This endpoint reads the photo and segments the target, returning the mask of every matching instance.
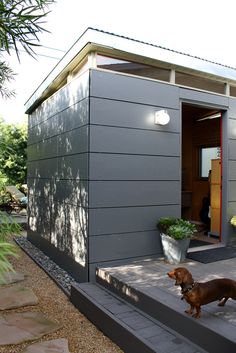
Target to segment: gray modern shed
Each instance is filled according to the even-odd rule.
[[[28,169],[29,203],[29,222],[28,239],[40,248],[81,282],[93,280],[96,267],[122,263],[135,259],[142,259],[161,254],[160,240],[156,227],[156,220],[162,216],[180,216],[199,222],[203,199],[209,198],[210,190],[208,174],[210,159],[218,159],[220,166],[220,191],[216,194],[218,213],[216,220],[219,239],[224,244],[235,243],[236,235],[229,223],[230,217],[236,213],[236,69],[228,67],[157,46],[94,29],[88,28],[37,89],[25,105],[29,118]],[[155,122],[155,116],[163,113],[170,119],[167,125]]]

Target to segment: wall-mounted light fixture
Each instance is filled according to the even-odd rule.
[[[160,111],[156,111],[154,115],[154,123],[156,124],[163,125],[167,125],[169,123],[170,119],[170,117],[167,111],[168,110],[158,110]]]

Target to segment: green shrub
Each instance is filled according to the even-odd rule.
[[[197,231],[196,226],[189,221],[180,218],[172,217],[161,217],[158,221],[157,223],[157,227],[161,233],[163,233],[175,239],[178,239],[191,238],[196,231]]]
[[[10,242],[10,239],[11,235],[19,235],[21,231],[21,226],[14,221],[7,215],[2,212],[0,212],[0,282],[4,282],[3,273],[9,271],[14,271],[14,270],[8,258],[12,256],[16,257],[18,256],[17,252],[17,248],[14,244]]]
[[[175,225],[176,223],[176,218],[174,217],[162,217],[158,220],[157,224],[157,228],[160,230],[161,233],[166,233],[170,226]]]

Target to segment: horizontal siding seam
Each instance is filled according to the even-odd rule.
[[[167,203],[163,204],[151,204],[133,205],[129,205],[111,206],[103,206],[89,207],[91,206],[87,207],[92,210],[103,209],[113,209],[128,208],[132,208],[149,207],[153,207],[162,206],[160,207],[174,206],[179,207],[180,205],[180,203]]]
[[[95,234],[89,234],[89,237],[93,237],[106,236],[110,236],[125,235],[125,234],[129,235],[138,233],[141,234],[139,233],[155,232],[153,231],[157,232],[157,229],[155,228],[151,229],[141,230],[130,231],[122,232],[103,233]]]
[[[144,131],[148,131],[156,133],[161,133],[161,134],[165,133],[179,135],[180,133],[180,131],[172,131],[152,129],[148,129],[133,127],[125,126],[109,125],[105,124],[91,123],[90,126],[106,127],[114,129],[120,129],[135,130]]]
[[[32,126],[30,127],[29,125],[29,131],[30,131],[35,128],[35,127],[40,125],[44,123],[55,116],[58,115],[68,109],[79,103],[80,103],[89,98],[90,97],[85,97],[80,100],[68,106],[64,109],[60,110],[61,111],[56,112],[48,117],[44,120],[40,121],[39,123]],[[30,116],[32,121],[33,120],[37,118],[32,118],[31,114]]]
[[[102,154],[100,155],[118,155],[135,156],[133,155],[137,156],[146,157],[146,156],[155,157],[172,158],[180,158],[180,155],[170,155],[156,154],[152,154],[136,153],[114,152],[109,152],[101,151],[103,152],[97,151],[91,151],[90,154],[94,155],[98,154],[98,155]]]
[[[60,159],[64,157],[68,157],[78,155],[84,155],[90,153],[87,151],[83,151],[85,152],[70,153],[72,154],[57,155],[52,157],[44,158],[33,159],[29,159],[29,156],[28,159],[28,163],[40,161],[42,161],[56,159]]]
[[[89,126],[89,124],[87,123],[85,124],[84,124],[75,128],[58,133],[59,134],[52,135],[48,137],[41,139],[43,140],[38,140],[37,142],[29,143],[28,142],[28,147],[34,146],[35,145],[39,145],[37,144],[42,143],[49,140],[53,138],[59,137],[67,133],[71,132],[75,130],[78,130],[87,126]]]
[[[89,178],[88,180],[92,182],[178,182],[181,180],[179,179],[146,179],[93,179]]]
[[[158,258],[159,257],[157,256],[162,254],[162,252],[160,248],[160,252],[157,253],[155,252],[143,255],[140,255],[128,257],[122,258],[124,257],[118,258],[114,259],[116,260],[109,259],[111,260],[98,261],[94,261],[92,262],[88,260],[88,265],[97,264],[97,266],[101,267],[100,263],[101,264],[114,262],[113,263],[120,261],[124,262],[127,261],[139,259],[143,259],[147,258],[151,256],[152,257]]]
[[[164,106],[157,104],[159,105],[153,105],[153,104],[141,102],[135,101],[126,100],[122,99],[112,98],[100,96],[91,95],[90,98],[93,98],[103,100],[113,101],[126,103],[131,104],[141,105],[144,106],[153,107],[154,109],[157,108],[171,109],[172,110],[179,111],[179,108],[171,107],[167,107],[169,106],[163,105]]]
[[[139,156],[148,157],[148,156],[152,157],[156,157],[173,158],[180,158],[180,155],[174,155],[170,154],[170,155],[157,154],[153,154],[147,153],[148,154],[142,153],[134,153],[126,152],[128,153],[122,152],[115,152],[97,151],[91,151],[88,153],[93,154],[107,155],[116,155],[135,156]]]

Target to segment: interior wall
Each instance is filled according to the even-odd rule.
[[[182,208],[182,216],[188,219],[191,219],[196,221],[200,221],[199,213],[202,206],[202,199],[208,196],[209,192],[209,184],[208,179],[200,178],[199,173],[200,160],[199,155],[199,149],[202,147],[211,147],[220,145],[220,119],[214,119],[201,121],[197,121],[197,119],[208,114],[211,114],[216,111],[205,108],[191,105],[183,104],[182,111],[182,199],[186,197],[186,207]]]

